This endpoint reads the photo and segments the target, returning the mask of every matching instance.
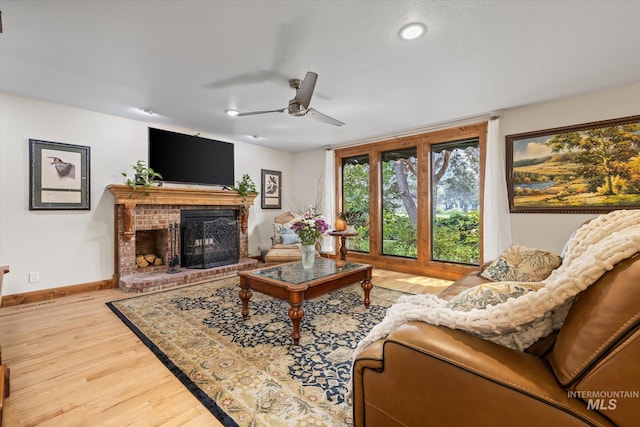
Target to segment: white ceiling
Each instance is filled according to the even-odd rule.
[[[527,1],[523,0],[413,1],[396,0],[378,1],[114,0],[60,1],[0,0],[4,33],[0,35],[0,89],[5,92],[34,97],[104,113],[146,121],[157,127],[175,127],[208,134],[227,141],[243,141],[295,152],[330,145],[337,145],[397,134],[445,122],[514,107],[640,81],[640,1]],[[303,78],[308,70],[319,74],[311,107],[347,123],[343,128],[280,113],[233,118],[223,112],[231,107],[243,111],[285,108],[295,92],[288,85],[288,78]],[[397,36],[401,25],[417,20],[427,25],[427,33],[416,41],[403,41]],[[137,108],[154,109],[158,114],[148,117]]]

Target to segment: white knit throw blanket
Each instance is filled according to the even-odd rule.
[[[447,301],[431,294],[403,296],[389,308],[384,319],[359,343],[354,352],[353,361],[367,347],[374,342],[387,336],[394,329],[405,322],[418,321],[467,331],[502,345],[520,350],[525,349],[539,339],[560,328],[576,295],[592,284],[617,263],[640,251],[640,210],[618,210],[598,217],[579,228],[568,244],[562,264],[543,281],[544,287],[500,304],[467,311],[455,310],[447,307]],[[346,398],[351,398],[351,384]]]

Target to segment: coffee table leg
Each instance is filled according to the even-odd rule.
[[[365,278],[361,283],[361,286],[364,292],[364,304],[365,308],[369,308],[370,304],[370,291],[373,287],[373,284],[369,278]]]
[[[248,279],[241,276],[240,279],[240,287],[239,296],[242,302],[242,310],[241,315],[242,313],[243,320],[246,320],[249,316],[248,304],[251,297],[252,293],[249,287]]]
[[[296,292],[290,292],[289,297],[289,301],[291,306],[288,313],[293,325],[292,337],[295,345],[299,345],[300,335],[300,321],[304,315],[304,311],[302,308],[303,297],[302,293]]]

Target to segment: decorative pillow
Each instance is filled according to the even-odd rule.
[[[533,249],[523,246],[517,245],[513,245],[495,260],[481,273],[481,277],[494,281],[540,282],[549,276],[552,271],[560,266],[562,260],[560,256],[551,252]]]
[[[532,291],[536,291],[544,286],[541,283],[505,282],[499,283],[488,283],[475,286],[463,291],[451,299],[446,306],[451,309],[463,311],[469,311],[473,309],[483,309],[491,305],[496,305],[505,302],[511,298],[517,298]]]
[[[283,245],[294,244],[300,243],[301,241],[298,235],[294,233],[289,233],[291,234],[282,234],[281,236],[281,240]]]
[[[274,239],[273,244],[282,244],[282,236],[285,235],[291,234],[295,234],[288,224],[273,223],[274,235]]]

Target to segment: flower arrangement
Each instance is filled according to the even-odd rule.
[[[313,245],[325,234],[329,231],[329,225],[326,221],[323,215],[317,213],[314,207],[310,207],[305,212],[297,216],[292,224],[291,228],[299,237],[303,245]]]

